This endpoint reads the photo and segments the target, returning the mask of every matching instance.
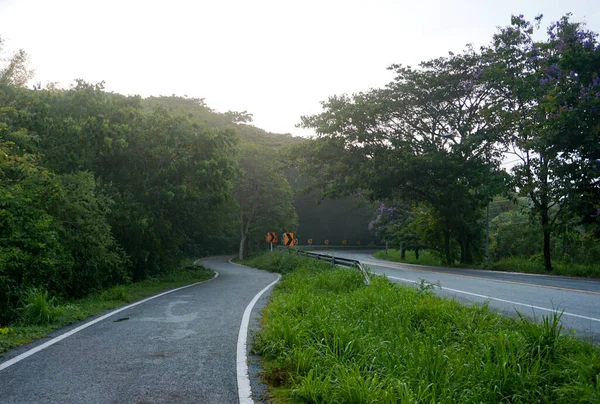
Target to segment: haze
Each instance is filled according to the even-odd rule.
[[[295,127],[301,115],[320,111],[320,102],[335,93],[349,93],[383,85],[393,78],[385,68],[393,63],[416,65],[420,61],[463,49],[465,44],[483,45],[489,41],[497,26],[509,24],[511,14],[522,14],[531,19],[538,13],[544,13],[544,25],[571,11],[576,21],[585,21],[591,30],[600,32],[600,12],[595,1],[466,1],[314,1],[229,0],[225,1],[146,1],[0,0],[0,35],[8,40],[8,49],[24,48],[30,55],[32,66],[36,70],[35,82],[57,82],[66,87],[77,77],[92,82],[105,81],[107,90],[125,94],[156,95],[184,95],[206,99],[207,104],[218,111],[245,110],[254,114],[254,125],[270,131],[300,135],[308,133]]]

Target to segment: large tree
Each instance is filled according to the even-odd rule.
[[[482,76],[491,92],[493,99],[503,107],[495,111],[505,131],[504,142],[519,159],[512,171],[515,186],[519,194],[528,197],[532,204],[531,212],[540,222],[543,234],[543,257],[546,270],[551,272],[551,237],[562,221],[574,215],[589,221],[595,212],[594,205],[599,199],[600,174],[594,167],[600,154],[600,46],[596,41],[597,34],[584,29],[583,24],[571,22],[568,15],[548,27],[546,39],[539,41],[533,39],[535,28],[539,28],[542,16],[538,16],[532,24],[521,15],[512,17],[512,24],[497,33],[491,46],[487,51],[488,57]]]
[[[233,194],[239,207],[239,258],[243,259],[247,257],[249,241],[261,241],[269,231],[281,232],[288,231],[294,231],[296,226],[296,213],[293,206],[293,192],[284,175],[280,165],[274,155],[274,151],[249,144],[243,144],[239,160],[241,171],[234,182]]]
[[[489,91],[476,79],[481,69],[481,56],[471,48],[464,53],[422,63],[418,69],[396,65],[390,67],[396,74],[396,79],[384,88],[350,96],[335,96],[323,103],[324,113],[302,118],[302,125],[317,132],[316,140],[303,146],[301,167],[304,174],[314,180],[314,187],[319,188],[324,196],[335,197],[362,191],[372,200],[401,199],[427,204],[441,220],[443,237],[443,257],[449,265],[453,260],[451,243],[454,239],[460,246],[462,262],[471,262],[478,218],[494,192],[490,187],[491,179],[497,175],[500,152],[497,148],[498,134],[497,126],[487,117],[493,117],[492,111],[495,105],[489,102]]]

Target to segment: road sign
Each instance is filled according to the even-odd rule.
[[[356,244],[358,246],[360,246],[361,242],[359,241],[357,241]]]
[[[309,238],[308,240],[308,244],[311,245],[313,244],[313,242],[312,238]]]
[[[266,241],[272,243],[277,243],[277,236],[275,232],[268,232],[266,237]]]
[[[294,245],[299,245],[299,241],[298,238],[295,238],[294,241]]]
[[[347,240],[342,240],[342,245],[346,245],[347,244]]]
[[[325,239],[327,240],[324,240],[324,244],[327,245],[329,244],[329,240]]]
[[[294,246],[295,244],[295,242],[294,233],[284,233],[283,240],[284,245],[287,246]]]

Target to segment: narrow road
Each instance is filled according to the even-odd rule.
[[[578,336],[600,342],[600,281],[579,278],[524,274],[465,269],[430,267],[399,263],[376,259],[372,255],[373,251],[319,251],[323,253],[358,260],[370,267],[374,272],[387,275],[390,280],[400,283],[408,283],[419,282],[423,279],[431,283],[440,283],[441,289],[436,288],[436,293],[455,298],[464,302],[488,303],[490,307],[500,310],[509,315],[515,315],[517,310],[524,315],[535,316],[548,315],[555,311],[564,312],[561,320],[566,330],[574,330]]]
[[[130,308],[80,331],[0,371],[0,403],[238,403],[238,387],[236,367],[236,348],[242,317],[247,306],[258,293],[279,277],[275,274],[230,264],[225,257],[213,257],[202,261],[203,265],[218,272],[219,276],[212,280],[165,295]],[[69,330],[63,328],[42,341],[12,351],[5,357],[0,359],[0,366],[15,357]],[[259,310],[263,297],[254,309]]]

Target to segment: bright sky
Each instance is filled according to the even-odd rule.
[[[36,75],[35,80],[43,83],[56,81],[66,87],[79,77],[91,82],[105,81],[108,90],[125,94],[156,95],[184,95],[206,99],[209,106],[219,111],[246,110],[254,114],[256,126],[275,132],[303,134],[302,130],[295,128],[302,115],[320,112],[320,101],[334,94],[355,92],[385,85],[393,77],[386,67],[393,63],[415,65],[420,61],[459,51],[469,42],[477,46],[488,43],[497,26],[509,24],[511,14],[524,14],[529,19],[542,12],[545,25],[570,11],[576,21],[586,21],[590,30],[600,32],[600,8],[597,0],[319,0],[162,0],[0,0],[0,36],[7,39],[7,47],[14,50],[21,48],[29,52]]]

